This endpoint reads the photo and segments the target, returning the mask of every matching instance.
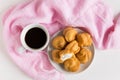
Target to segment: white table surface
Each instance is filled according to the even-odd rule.
[[[99,50],[96,50],[94,59],[92,63],[88,69],[81,73],[79,79],[75,79],[78,80],[120,80],[120,50],[107,50],[103,51]],[[6,10],[11,6],[15,4],[18,4],[19,2],[23,2],[26,0],[0,0],[0,80],[32,80],[32,79],[20,70],[12,61],[5,50],[2,39],[2,32],[1,17]],[[120,10],[120,0],[105,0],[106,3],[113,9],[114,15],[118,13]],[[71,77],[67,76],[66,75],[66,80],[72,80],[74,79],[72,78],[76,76]]]

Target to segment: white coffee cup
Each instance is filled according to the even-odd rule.
[[[44,50],[47,46],[49,42],[50,38],[49,40],[49,35],[48,31],[43,25],[37,24],[29,24],[31,25],[27,25],[22,31],[20,37],[21,43],[25,49],[32,51],[39,51]]]

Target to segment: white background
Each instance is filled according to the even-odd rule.
[[[70,77],[66,76],[66,80],[74,80],[72,79],[76,80],[120,80],[120,50],[106,50],[102,51],[100,50],[96,50],[94,59],[92,63],[88,69],[83,72],[79,75],[79,79],[76,77],[78,76],[72,76]],[[5,50],[2,40],[2,28],[3,26],[1,24],[1,18],[4,12],[10,7],[15,4],[20,4],[18,3],[23,2],[26,0],[0,0],[0,80],[32,80],[32,79],[20,70],[12,61]],[[115,16],[119,11],[120,13],[120,0],[105,0],[106,4],[108,4],[112,9],[114,13]]]

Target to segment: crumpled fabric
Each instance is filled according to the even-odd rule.
[[[33,78],[35,80],[64,80],[64,74],[60,73],[50,64],[47,53],[48,54],[46,49],[42,51],[36,52],[34,52],[24,49],[21,44],[20,40],[20,36],[21,32],[24,28],[26,26],[30,24],[37,23],[44,25],[48,30],[51,37],[54,34],[58,31],[70,25],[86,31],[90,33],[91,34],[96,48],[103,49],[120,48],[120,42],[119,44],[120,36],[119,38],[120,30],[120,20],[119,16],[115,21],[111,10],[106,4],[105,4],[100,0],[32,0],[22,4],[16,5],[7,11],[3,17],[3,28],[4,26],[3,32],[3,36],[6,47],[8,53],[16,64],[20,68],[27,74]]]

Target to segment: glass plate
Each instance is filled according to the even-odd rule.
[[[91,63],[94,57],[94,45],[93,44],[89,47],[87,47],[91,50],[92,54],[92,57],[90,61],[85,64],[80,64],[80,68],[81,67],[79,71],[77,72],[70,72],[66,71],[63,67],[63,64],[59,64],[53,61],[52,59],[51,52],[53,49],[52,44],[51,43],[53,38],[59,35],[63,35],[62,32],[63,34],[63,30],[60,31],[56,33],[51,37],[50,42],[47,49],[48,55],[48,57],[50,61],[54,68],[56,68],[56,70],[65,74],[69,74],[67,75],[73,74],[71,75],[76,74],[78,74],[87,69]],[[83,32],[83,31],[77,28],[75,28],[79,33]]]

